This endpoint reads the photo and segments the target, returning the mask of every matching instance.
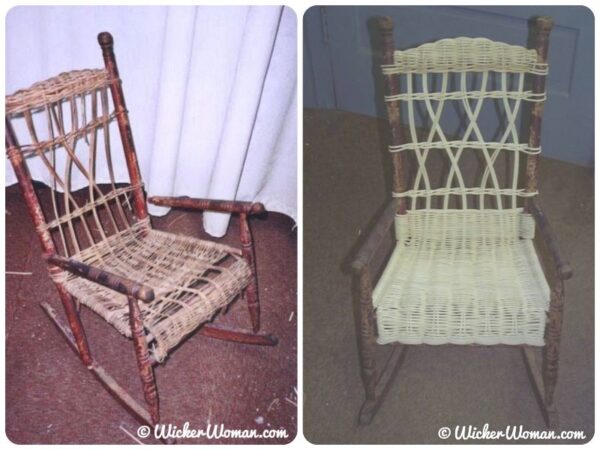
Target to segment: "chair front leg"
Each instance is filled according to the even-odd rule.
[[[66,290],[62,283],[55,281],[56,286],[68,321],[69,326],[73,336],[79,356],[84,365],[89,368],[93,362],[90,349],[85,334],[73,297]],[[49,271],[53,274],[53,268]]]
[[[250,282],[242,294],[246,301],[248,306],[253,332],[256,333],[260,330],[260,315],[258,291],[258,283],[256,270],[254,249],[252,236],[248,221],[248,215],[245,213],[240,213],[240,238],[242,246],[242,255],[248,264],[252,274]]]
[[[359,357],[366,398],[359,414],[359,425],[366,425],[370,424],[382,403],[391,385],[403,362],[407,349],[406,345],[397,345],[393,347],[385,363],[381,364],[381,369],[377,369],[376,352],[376,322],[372,300],[372,282],[367,267],[358,272],[357,280],[359,297],[358,326]]]
[[[362,377],[366,396],[366,400],[360,414],[359,421],[362,425],[370,423],[374,414],[374,408],[376,401],[376,391],[378,376],[375,353],[376,345],[376,339],[375,320],[373,312],[372,295],[372,285],[369,273],[367,268],[361,270],[355,280],[357,284],[359,306],[358,310],[359,318],[358,323],[359,351],[359,355]]]
[[[558,376],[559,356],[563,314],[564,295],[563,288],[563,281],[557,274],[553,290],[551,294],[551,298],[546,333],[546,343],[543,349],[542,374],[544,385],[544,401],[547,411],[555,411],[554,404],[554,394]],[[552,429],[557,426],[557,417],[549,413],[548,416],[549,425]]]
[[[130,319],[130,323],[136,356],[140,376],[144,392],[144,396],[149,408],[150,416],[152,420],[152,425],[158,424],[160,420],[159,412],[158,393],[152,365],[150,358],[149,351],[144,330],[140,307],[136,298],[128,296]]]

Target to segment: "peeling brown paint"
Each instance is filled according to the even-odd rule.
[[[393,35],[393,20],[387,16],[379,20],[379,28],[383,50],[383,64],[393,64],[395,47]],[[391,145],[395,146],[407,143],[401,121],[399,101],[392,102],[386,102],[391,134]],[[397,152],[392,155],[392,160],[394,168],[393,181],[393,185],[394,192],[400,193],[406,191],[405,159],[403,153]],[[395,95],[399,94],[398,80],[396,75],[383,75],[387,95]],[[406,211],[406,198],[399,198],[397,205],[397,212],[403,215]]]
[[[546,63],[549,44],[549,35],[553,25],[552,19],[548,17],[537,17],[533,23],[535,36],[534,43],[534,47],[538,55],[538,63]],[[537,102],[532,105],[529,129],[529,147],[534,148],[540,147],[541,143],[541,130],[544,102]],[[535,192],[537,189],[537,175],[539,158],[539,154],[531,155],[527,155],[526,170],[526,188],[527,192]],[[546,75],[533,75],[532,90],[533,94],[541,94],[545,92]]]
[[[391,201],[387,206],[377,221],[374,227],[368,235],[366,239],[359,249],[352,263],[352,268],[356,273],[360,273],[364,268],[368,266],[381,243],[393,224],[396,213],[396,208],[395,201]]]
[[[573,273],[569,262],[563,258],[559,249],[558,241],[549,223],[545,214],[536,199],[532,199],[529,204],[531,213],[536,223],[539,234],[549,251],[554,263],[558,275],[562,280],[566,280],[572,277]]]
[[[126,295],[130,295],[140,300],[147,302],[154,300],[154,292],[151,288],[142,284],[126,278],[89,265],[82,262],[56,255],[47,255],[45,258],[47,262],[77,275]]]
[[[548,314],[545,339],[546,343],[543,350],[542,375],[544,383],[544,401],[547,407],[552,407],[554,403],[554,393],[558,378],[561,333],[562,329],[564,299],[563,292],[563,282],[560,276],[557,274],[551,294],[550,308]]]
[[[277,345],[278,341],[276,337],[269,334],[263,335],[245,332],[237,330],[206,325],[200,329],[198,333],[204,336],[220,340],[245,344],[269,346],[273,346]]]
[[[197,210],[205,210],[221,212],[238,213],[243,213],[249,215],[259,215],[266,211],[264,205],[260,203],[237,201],[218,200],[186,197],[175,197],[153,196],[147,200],[155,205]]]
[[[550,306],[548,314],[541,372],[544,387],[543,398],[545,413],[550,426],[556,426],[557,416],[553,398],[558,377],[558,372],[564,298],[564,289],[563,280],[572,277],[572,271],[567,261],[561,258],[556,239],[543,212],[534,198],[528,202],[528,209],[534,217],[540,233],[554,261],[555,267],[555,279],[551,291]],[[553,20],[549,17],[536,17],[533,22],[535,36],[534,47],[538,55],[538,63],[547,63],[549,43],[549,35],[553,27]],[[541,146],[541,129],[544,106],[544,102],[540,102],[533,105],[531,112],[529,146],[535,148]],[[537,175],[539,155],[528,155],[526,168],[527,184],[527,191],[532,192],[537,191]],[[541,93],[545,92],[546,75],[538,75],[533,79],[532,92]]]
[[[18,149],[18,143],[8,116],[5,120],[5,143],[8,158],[13,168],[26,203],[28,211],[33,222],[44,253],[55,253],[56,249],[50,233],[45,227],[46,221],[25,162],[21,153]],[[91,362],[91,354],[72,296],[67,292],[62,283],[56,281],[59,277],[61,270],[56,268],[49,268],[50,274],[54,281],[62,302],[81,360],[87,367]]]
[[[30,216],[35,227],[42,247],[43,252],[55,253],[56,251],[52,238],[49,232],[45,227],[46,221],[37,195],[33,186],[29,172],[22,155],[10,120],[7,116],[5,119],[5,143],[7,156],[14,170]]]
[[[147,411],[122,388],[97,362],[92,359],[87,367],[91,372],[95,374],[108,390],[112,391],[129,409],[146,423],[150,425],[152,424],[151,418]],[[41,305],[53,322],[61,332],[73,349],[77,352],[77,345],[73,336],[69,328],[62,323],[54,309],[47,303],[43,302]]]
[[[140,173],[131,129],[122,88],[115,56],[113,50],[113,39],[110,33],[103,32],[98,35],[98,41],[101,46],[106,69],[109,73],[111,94],[114,102],[118,126],[123,145],[131,184],[138,187],[133,191],[133,204],[136,217],[140,220],[147,218],[148,216],[144,193],[142,187],[142,181]]]
[[[251,321],[253,330],[256,334],[260,328],[260,313],[258,293],[257,275],[256,270],[254,249],[252,236],[246,213],[242,213],[240,216],[240,239],[242,246],[242,255],[250,267],[252,274],[251,279],[243,294],[248,306]]]
[[[372,301],[372,285],[368,269],[364,268],[357,278],[360,317],[359,322],[359,352],[361,363],[361,371],[367,400],[374,400],[378,374],[376,364],[376,357],[375,353],[376,343],[376,326]]]
[[[154,376],[153,368],[149,356],[148,346],[146,341],[141,312],[138,304],[138,300],[128,295],[129,312],[129,316],[137,362],[145,399],[148,405],[153,426],[160,422],[159,411],[159,404],[157,388]]]

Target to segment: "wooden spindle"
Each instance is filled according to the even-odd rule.
[[[533,19],[533,29],[534,37],[533,44],[538,56],[537,63],[546,65],[547,61],[549,42],[549,36],[553,26],[553,20],[551,17],[544,16]],[[539,101],[532,104],[529,131],[529,148],[536,148],[540,146],[541,142],[541,130],[544,105],[545,101]],[[537,189],[537,175],[539,158],[538,154],[533,155],[531,154],[527,156],[526,169],[526,192],[535,192]],[[546,75],[533,75],[532,92],[535,94],[543,94],[545,90]]]
[[[113,38],[111,34],[107,32],[103,32],[98,35],[98,41],[102,49],[105,66],[109,74],[111,95],[113,99],[118,126],[124,150],[131,184],[138,187],[133,191],[133,199],[135,215],[140,220],[147,218],[148,214],[142,186],[142,181],[136,154],[132,132],[129,120],[115,56],[113,50]]]
[[[393,64],[395,47],[393,35],[394,26],[393,21],[390,17],[381,17],[378,22],[381,39],[383,54],[383,64],[387,65]],[[388,118],[390,124],[391,134],[391,140],[390,145],[395,146],[405,144],[406,140],[400,117],[400,106],[399,101],[386,102]],[[391,154],[394,169],[393,180],[393,188],[394,192],[399,193],[406,191],[405,159],[402,152],[395,152]],[[399,94],[399,88],[397,75],[384,75],[384,82],[386,95],[395,95]],[[406,213],[406,198],[398,198],[397,211],[400,215]]]

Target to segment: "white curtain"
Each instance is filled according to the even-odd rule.
[[[271,211],[278,211],[296,219],[296,112],[296,16],[290,8],[273,6],[250,7],[17,7],[10,10],[6,20],[6,92],[10,93],[61,72],[78,68],[102,67],[102,58],[96,39],[98,31],[111,31],[115,41],[115,48],[141,169],[148,195],[166,195],[261,201]],[[229,218],[228,214],[208,213],[204,216],[205,230],[216,237],[225,234]],[[125,164],[120,164],[116,174],[118,181],[128,180]],[[30,166],[33,178],[45,181],[33,160]],[[149,212],[155,215],[165,214],[169,209],[149,205]],[[17,180],[8,164],[5,184],[13,184]]]

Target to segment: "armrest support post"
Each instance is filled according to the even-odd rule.
[[[557,239],[541,207],[534,198],[529,201],[529,211],[532,215],[536,223],[542,239],[549,251],[555,265],[557,274],[562,280],[566,280],[572,277],[573,273],[572,269],[568,261],[562,257],[559,248]]]
[[[246,213],[240,213],[240,239],[242,247],[242,255],[248,264],[250,268],[252,275],[251,281],[246,288],[244,293],[248,306],[253,330],[256,334],[260,327],[260,316],[258,294],[258,285],[255,258],[254,246],[251,231]]]
[[[377,220],[375,225],[359,249],[354,260],[351,265],[353,271],[358,274],[362,272],[369,264],[391,226],[393,224],[396,213],[396,204],[393,200],[386,207],[380,216]]]

